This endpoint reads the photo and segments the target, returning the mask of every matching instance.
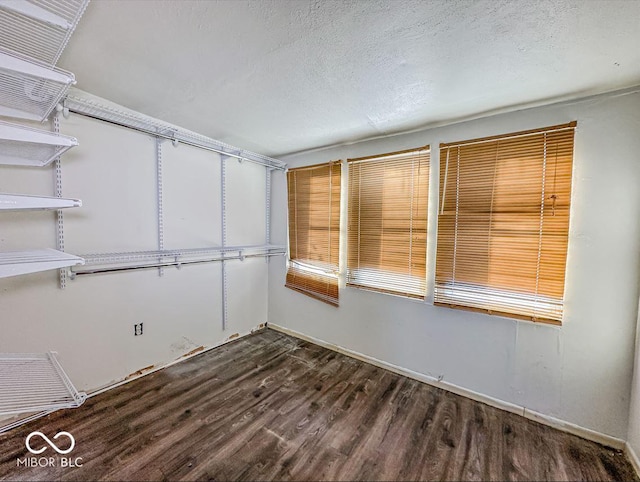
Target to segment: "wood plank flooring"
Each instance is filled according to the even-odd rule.
[[[621,453],[494,408],[458,396],[271,330],[264,330],[89,399],[81,408],[59,412],[0,435],[0,478],[14,480],[637,480],[633,469]],[[17,467],[17,459],[26,457],[25,437],[36,429],[51,438],[60,431],[68,431],[75,437],[76,447],[67,457],[82,457],[82,467],[52,467]],[[32,448],[48,447],[39,457],[57,455],[40,438],[34,436]],[[56,443],[62,448],[69,446],[62,437]]]

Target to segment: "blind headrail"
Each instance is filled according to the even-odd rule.
[[[407,154],[411,154],[430,153],[430,145],[426,145],[426,146],[410,149],[398,151],[387,153],[380,155],[373,155],[364,157],[347,159],[347,162],[350,163],[360,162],[374,159],[379,160],[385,160],[397,156],[401,156]]]
[[[449,148],[494,141],[499,140],[503,140],[534,135],[544,133],[548,133],[566,130],[573,129],[577,126],[577,121],[573,121],[569,123],[552,126],[524,131],[503,135],[497,135],[486,137],[454,142],[440,144],[440,148]]]
[[[322,163],[291,168],[286,169],[288,172],[301,171],[307,170],[314,169],[326,168],[328,165],[331,166],[338,164],[342,162],[342,160],[334,160],[327,163]]]

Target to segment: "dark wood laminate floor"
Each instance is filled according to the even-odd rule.
[[[505,412],[429,386],[271,330],[264,330],[97,396],[78,409],[62,411],[0,435],[0,479],[43,480],[497,480],[635,480],[634,471],[622,453]],[[36,429],[51,437],[63,429],[74,434],[77,445],[69,457],[83,457],[82,468],[19,468],[15,459],[26,457],[25,437]],[[34,438],[34,447],[46,446]],[[54,454],[50,447],[42,456]]]

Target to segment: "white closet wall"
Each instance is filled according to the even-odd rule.
[[[182,144],[175,148],[170,142],[162,142],[164,231],[164,249],[201,248],[205,246],[221,245],[221,198],[220,193],[221,179],[220,158],[218,154]],[[185,168],[185,159],[188,159],[189,168]],[[155,173],[151,180],[155,185]]]
[[[636,331],[636,344],[634,370],[632,386],[629,417],[628,444],[631,450],[630,458],[632,458],[636,468],[640,473],[640,318],[639,316]]]
[[[267,320],[267,262],[265,258],[248,258],[243,261],[227,261],[227,330],[222,329],[222,279],[220,262],[164,268],[162,278],[157,269],[79,276],[75,280],[68,279],[64,291],[59,288],[57,270],[0,280],[0,311],[2,318],[0,329],[0,352],[44,352],[55,350],[78,389],[87,391],[110,384],[146,367],[165,364],[201,346],[207,347],[220,343],[235,334],[244,334]],[[83,199],[83,209],[64,211],[65,246],[67,253],[82,254],[158,249],[157,220],[156,139],[150,136],[72,113],[68,119],[61,118],[61,133],[71,133],[80,140],[80,145],[65,155],[62,167],[64,196]],[[164,249],[202,248],[221,245],[221,163],[219,154],[181,144],[176,147],[166,140],[162,145],[163,171]],[[227,244],[265,244],[266,168],[258,165],[227,158]],[[0,242],[0,251],[56,247],[56,212],[4,212]],[[1,167],[0,191],[33,194],[54,193],[54,167],[36,169]],[[134,324],[144,322],[144,335],[134,337]]]

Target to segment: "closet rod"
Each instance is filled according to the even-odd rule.
[[[72,277],[84,275],[97,274],[112,272],[127,271],[142,269],[152,269],[160,267],[169,267],[174,266],[179,267],[183,265],[200,264],[230,260],[234,260],[257,257],[263,257],[280,256],[285,253],[267,253],[265,254],[258,254],[239,256],[220,258],[215,259],[191,261],[158,263],[154,263],[131,266],[124,267],[100,268],[91,270],[71,271]]]
[[[172,141],[176,141],[183,144],[209,151],[218,153],[222,155],[235,158],[241,161],[245,161],[271,168],[278,169],[282,169],[267,162],[262,162],[235,154],[226,152],[215,148],[203,146],[202,145],[185,140],[177,139],[175,137],[153,131],[149,129],[127,125],[116,121],[106,119],[69,108],[69,112],[114,125],[130,129],[150,135]]]

